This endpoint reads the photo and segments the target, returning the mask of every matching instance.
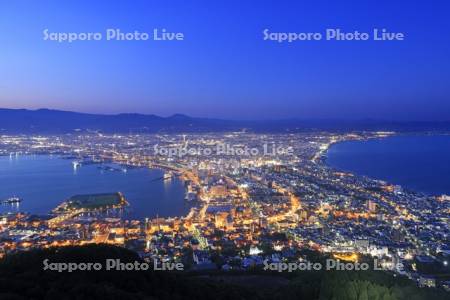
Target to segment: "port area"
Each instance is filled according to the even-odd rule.
[[[77,195],[71,197],[55,208],[52,212],[57,216],[50,220],[49,219],[49,224],[54,226],[64,221],[72,218],[78,215],[85,213],[103,211],[110,209],[115,209],[130,205],[129,204],[121,192],[114,193],[89,194]]]

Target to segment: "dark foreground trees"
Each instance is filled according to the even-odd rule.
[[[85,271],[63,272],[44,270],[44,260],[49,258],[49,262],[99,262],[104,265],[106,259],[115,258],[125,262],[141,261],[136,253],[122,248],[104,245],[93,245],[81,247],[70,247],[55,249],[37,250],[11,255],[0,261],[0,299],[169,299],[284,299],[331,299],[380,300],[403,299],[413,300],[418,299],[449,299],[448,294],[444,292],[430,289],[419,289],[410,280],[395,278],[388,273],[378,272],[322,272],[274,273],[263,271],[229,272],[177,272],[155,271]]]

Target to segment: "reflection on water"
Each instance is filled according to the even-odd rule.
[[[21,211],[20,208],[20,203],[2,203],[1,206],[1,211],[6,211],[16,213]]]
[[[23,199],[19,206],[1,205],[0,212],[13,211],[24,211],[37,214],[46,214],[63,201],[76,194],[104,193],[121,191],[131,205],[126,210],[121,212],[121,216],[142,219],[146,217],[165,216],[178,216],[187,214],[190,207],[184,200],[185,189],[183,184],[177,177],[169,180],[156,180],[154,179],[164,177],[164,172],[160,170],[141,168],[128,169],[125,173],[121,166],[111,164],[105,165],[92,164],[84,165],[74,165],[72,160],[63,159],[55,156],[12,156],[0,157],[0,199],[6,199],[14,195]]]

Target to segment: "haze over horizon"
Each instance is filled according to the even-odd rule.
[[[180,112],[176,112],[166,115],[162,115],[153,113],[139,112],[127,112],[105,113],[100,113],[80,111],[63,110],[43,107],[41,108],[14,108],[0,107],[0,110],[11,110],[15,111],[22,110],[33,112],[42,111],[64,112],[81,114],[92,115],[114,116],[121,115],[136,115],[153,116],[162,118],[179,117],[186,117],[196,119],[205,119],[231,121],[281,121],[288,120],[311,121],[359,121],[390,122],[441,122],[446,123],[450,122],[450,119],[446,120],[413,120],[391,119],[360,118],[356,117],[352,118],[340,118],[336,117],[332,118],[306,118],[297,117],[275,118],[228,118],[217,116],[219,117],[210,117],[191,115]]]
[[[361,3],[322,1],[312,3],[260,1],[256,4],[237,1],[217,1],[210,3],[171,1],[167,3],[146,1],[95,3],[80,1],[61,4],[55,1],[0,1],[0,43],[4,45],[0,61],[0,107],[34,109],[45,108],[98,114],[137,113],[167,116],[179,113],[197,117],[237,120],[286,119],[361,119],[415,121],[450,121],[450,62],[448,55],[450,48],[450,21],[447,16],[450,5],[447,1],[394,3],[386,0]],[[375,28],[405,33],[405,41],[305,41],[290,43],[263,40],[263,29],[273,32],[322,32],[328,28],[339,28],[345,32],[369,32]],[[117,28],[124,32],[152,32],[154,28],[184,33],[184,41],[76,41],[71,43],[43,40],[43,32],[46,28],[51,32],[103,32],[108,28]]]

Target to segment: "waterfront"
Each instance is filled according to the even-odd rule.
[[[159,216],[182,216],[188,213],[189,207],[184,200],[185,190],[182,182],[177,178],[166,180],[154,180],[163,177],[163,170],[143,168],[128,169],[126,173],[116,167],[116,171],[100,168],[98,164],[84,165],[75,169],[72,164],[72,160],[64,159],[55,156],[43,155],[17,156],[0,156],[0,199],[5,199],[14,196],[24,199],[19,205],[6,204],[0,205],[0,212],[21,211],[37,214],[44,214],[49,212],[63,201],[76,194],[103,193],[120,191],[124,194],[130,205],[127,209],[126,217],[140,219]]]
[[[338,169],[351,172],[359,175],[363,175],[397,184],[415,191],[433,195],[450,194],[450,186],[449,182],[450,174],[450,135],[423,135],[419,136],[413,135],[409,136],[405,135],[378,139],[372,139],[364,141],[346,141],[335,144],[328,150],[326,164]]]
[[[90,218],[78,216],[79,211],[68,205],[69,211],[52,218],[27,214],[2,215],[0,232],[5,238],[0,243],[0,257],[20,251],[29,249],[105,243],[118,245],[137,252],[144,259],[155,259],[171,262],[188,261],[192,269],[219,268],[244,270],[262,266],[265,258],[269,264],[289,258],[303,259],[301,249],[313,250],[342,260],[355,261],[361,255],[381,258],[388,264],[401,262],[406,268],[392,271],[413,278],[422,276],[421,271],[413,268],[413,259],[432,261],[439,267],[436,271],[448,274],[448,249],[441,246],[448,244],[448,213],[450,197],[423,196],[391,184],[334,170],[321,161],[330,145],[346,141],[373,141],[394,134],[383,132],[342,133],[259,134],[240,132],[232,133],[174,134],[170,135],[134,134],[125,135],[89,134],[45,136],[22,135],[16,136],[3,136],[0,140],[0,154],[4,154],[0,170],[3,197],[17,196],[24,199],[19,209],[33,213],[37,210],[45,213],[70,196],[81,193],[86,194],[123,192],[133,210],[129,221],[90,211]],[[200,148],[226,144],[249,148],[275,142],[285,148],[292,147],[293,152],[239,157],[222,154],[216,155],[199,154],[172,157],[154,153],[154,145],[162,145],[169,148],[187,144]],[[164,180],[161,171],[131,167],[124,172],[124,166],[158,166],[182,175],[186,188],[181,181]],[[439,286],[448,280],[437,278],[421,283],[427,286]],[[188,214],[183,197],[185,193],[195,206]],[[412,150],[413,146],[396,147],[402,157]],[[82,166],[74,168],[72,161],[83,160]],[[409,143],[418,143],[425,149],[430,148],[421,140]],[[179,198],[169,196],[178,188]],[[435,159],[441,159],[436,154],[429,154]],[[96,164],[101,161],[116,164]],[[182,217],[165,218],[177,215]]]

